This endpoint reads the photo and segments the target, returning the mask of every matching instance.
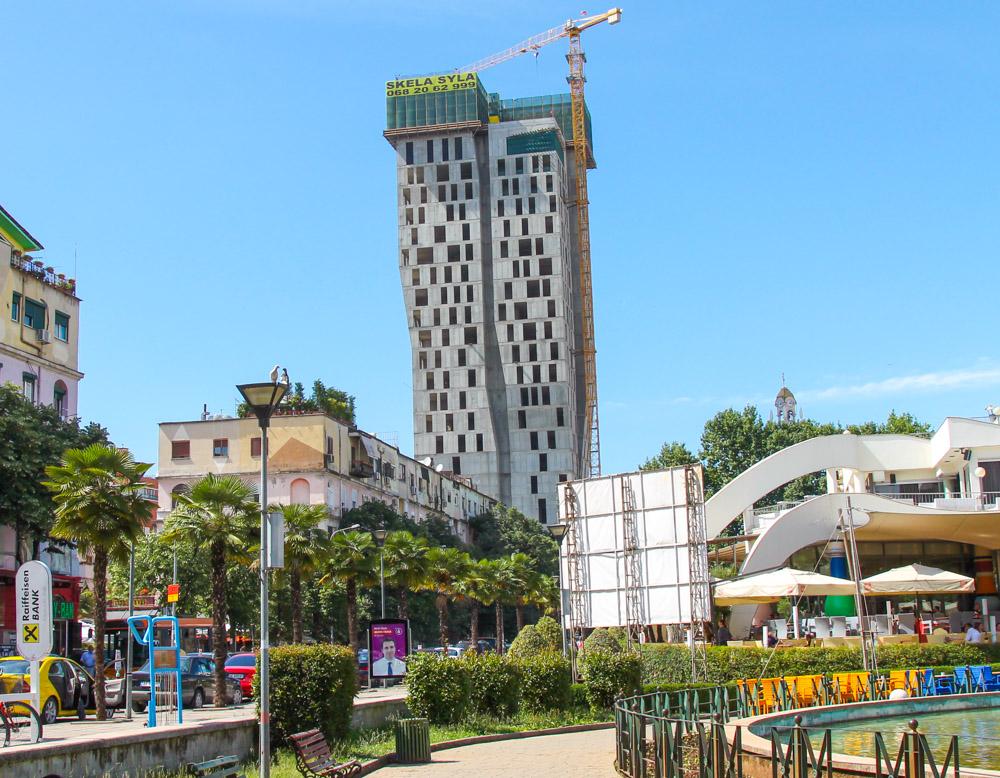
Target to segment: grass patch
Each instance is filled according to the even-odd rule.
[[[603,722],[611,720],[610,713],[596,715],[588,709],[577,709],[568,711],[531,714],[523,713],[506,720],[483,717],[473,717],[454,725],[432,725],[430,729],[431,741],[433,743],[483,735],[502,734],[573,725]],[[330,745],[337,761],[347,761],[351,759],[368,760],[393,752],[395,747],[392,723],[380,727],[353,731],[348,737]],[[278,763],[271,768],[271,778],[298,778],[299,774],[291,751],[283,749],[278,752]],[[257,778],[258,772],[254,764],[245,766],[247,778]]]

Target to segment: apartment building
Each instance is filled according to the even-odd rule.
[[[370,501],[381,501],[402,515],[418,522],[434,516],[448,521],[453,532],[466,543],[470,538],[469,519],[491,509],[496,500],[476,488],[471,480],[449,474],[402,454],[396,447],[364,431],[321,413],[277,414],[272,419],[269,433],[268,498],[279,504],[325,504],[331,511],[326,530],[336,529],[344,512]],[[158,468],[159,504],[157,523],[160,527],[175,504],[177,493],[187,491],[194,482],[208,473],[236,475],[259,488],[261,445],[260,430],[255,418],[210,417],[205,415],[199,421],[167,422],[159,424]]]
[[[83,375],[78,368],[78,345],[79,299],[76,294],[76,282],[34,255],[45,248],[0,205],[0,294],[5,310],[0,319],[0,382],[17,385],[31,402],[54,406],[65,419],[77,416],[77,386]]]
[[[557,484],[580,477],[586,462],[586,433],[582,360],[577,359],[581,341],[581,296],[574,211],[575,175],[570,96],[566,94],[508,100],[486,92],[475,72],[387,82],[387,138],[396,153],[399,266],[412,354],[414,448],[417,458],[429,457],[453,473],[471,476],[488,493],[545,523],[557,521]]]

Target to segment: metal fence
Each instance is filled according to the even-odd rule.
[[[733,695],[725,686],[668,693],[660,692],[621,699],[615,704],[616,770],[628,778],[742,778],[744,773],[743,727],[735,724],[727,735],[727,723],[732,718],[753,714],[744,695]],[[769,758],[772,778],[831,778],[834,770],[831,729],[802,727],[802,716],[796,716],[794,726],[772,726],[766,738],[770,743],[770,754],[755,754],[759,758]],[[960,770],[958,736],[951,736],[943,760],[938,764],[924,734],[919,732],[917,721],[912,720],[893,752],[889,749],[882,734],[874,731],[875,775],[880,778],[958,778]],[[788,710],[795,703],[789,697],[778,703],[779,710]],[[829,700],[816,700],[825,705]]]

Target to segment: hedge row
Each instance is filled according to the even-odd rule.
[[[270,650],[269,672],[270,680],[271,735],[273,743],[284,743],[288,735],[318,727],[328,739],[338,739],[347,736],[352,716],[354,698],[357,691],[357,676],[353,651],[347,647],[328,644],[276,646]],[[260,673],[254,675],[254,695],[259,702],[258,688]]]
[[[501,719],[509,718],[521,710],[536,712],[567,709],[571,705],[570,668],[568,661],[558,653],[546,651],[536,655],[519,657],[489,653],[480,655],[467,654],[458,659],[429,654],[412,655],[407,666],[408,707],[415,715],[428,718],[435,723],[455,723],[473,715],[484,715]]]
[[[770,649],[717,647],[707,648],[708,679],[715,683],[727,683],[743,678],[789,676],[864,670],[860,648],[855,647]],[[899,645],[881,646],[878,650],[878,663],[880,670],[911,669],[941,666],[987,664],[1000,660],[1000,644]],[[647,644],[642,647],[642,681],[648,684],[685,684],[691,681],[690,655],[685,645]]]

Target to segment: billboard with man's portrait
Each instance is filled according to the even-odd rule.
[[[409,633],[407,620],[386,620],[375,620],[370,624],[368,633],[369,643],[369,676],[374,679],[397,678],[405,677],[407,670],[406,663],[409,651]]]

